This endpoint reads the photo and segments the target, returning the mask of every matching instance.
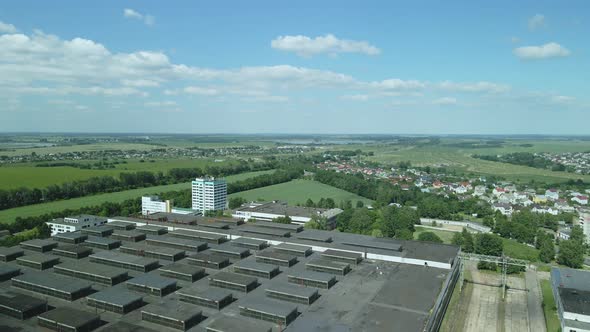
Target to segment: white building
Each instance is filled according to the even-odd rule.
[[[59,233],[72,232],[80,230],[85,228],[102,225],[108,222],[106,218],[90,215],[81,215],[77,216],[61,218],[54,219],[45,223],[50,227],[51,231],[51,237]]]
[[[227,185],[225,180],[205,177],[206,178],[196,178],[192,183],[192,209],[199,211],[204,215],[206,211],[219,210],[225,210],[227,203]]]
[[[253,202],[245,204],[233,211],[232,216],[236,218],[244,219],[246,221],[253,219],[263,221],[271,221],[275,218],[289,216],[294,224],[304,224],[310,221],[313,215],[317,215],[326,218],[328,224],[331,225],[335,223],[335,217],[343,211],[337,208],[331,209],[312,208],[308,207],[294,206],[288,206],[287,202],[273,201],[272,202],[258,203]]]
[[[157,196],[142,196],[142,215],[148,215],[153,213],[162,212],[172,212],[172,202],[169,200],[163,201]]]
[[[557,310],[561,325],[561,331],[566,332],[586,332],[590,331],[590,313],[589,309],[590,297],[590,272],[586,271],[566,268],[557,268],[553,267],[551,271],[551,281],[553,294],[556,304]]]
[[[504,203],[496,203],[494,204],[493,204],[492,208],[494,212],[498,211],[503,215],[509,216],[512,214],[513,210],[511,205]]]
[[[576,203],[584,205],[588,204],[588,196],[582,195],[578,195],[573,198],[572,199],[573,202],[578,202]]]
[[[548,198],[546,199],[552,200],[554,201],[559,199],[559,193],[557,189],[548,189],[547,191],[546,189],[545,196]]]

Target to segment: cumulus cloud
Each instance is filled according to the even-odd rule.
[[[144,105],[148,107],[166,107],[177,106],[177,103],[174,101],[152,101],[148,102],[145,102]]]
[[[484,93],[499,93],[506,92],[510,90],[510,86],[502,84],[500,84],[484,81],[468,83],[458,83],[450,81],[444,81],[436,85],[438,88],[443,90],[459,92]]]
[[[559,57],[568,57],[571,53],[568,49],[555,42],[551,42],[546,44],[538,46],[526,46],[515,48],[512,52],[518,57],[525,60],[532,60],[552,58]]]
[[[0,34],[9,33],[16,33],[17,31],[16,27],[14,25],[2,22],[1,20],[0,23]]]
[[[288,52],[292,52],[300,56],[307,57],[319,54],[326,54],[335,55],[341,53],[359,53],[369,55],[377,55],[381,53],[380,49],[372,45],[365,41],[360,41],[340,39],[330,33],[326,35],[313,38],[302,35],[294,35],[280,36],[271,41],[272,48]]]
[[[433,104],[438,105],[453,105],[457,104],[457,102],[456,98],[450,97],[444,97],[436,99],[433,102]]]
[[[154,24],[156,19],[152,16],[147,14],[142,14],[132,9],[126,8],[123,12],[124,17],[127,18],[132,19],[136,19],[141,21],[145,24],[150,26]]]
[[[528,24],[529,30],[534,31],[545,26],[546,26],[545,18],[544,15],[538,14],[537,14],[530,18],[529,17]]]

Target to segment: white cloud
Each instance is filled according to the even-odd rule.
[[[565,57],[570,55],[571,53],[568,49],[554,42],[551,42],[546,44],[538,46],[525,46],[513,49],[514,54],[518,57],[525,60],[531,60],[551,58],[558,57]]]
[[[152,102],[148,102],[144,103],[144,106],[151,107],[166,107],[177,106],[177,103],[174,101],[150,101]]]
[[[335,55],[341,53],[360,53],[368,55],[376,55],[380,54],[381,50],[365,41],[360,41],[340,39],[330,33],[326,35],[313,38],[304,35],[286,36],[280,36],[271,41],[271,47],[282,51],[293,52],[300,56],[308,57],[319,54],[326,54]]]
[[[558,95],[552,97],[551,100],[552,101],[556,103],[568,104],[576,100],[574,99],[576,98],[569,96]]]
[[[154,24],[155,22],[155,18],[151,15],[146,14],[142,14],[132,9],[126,8],[123,12],[124,17],[132,19],[135,19],[143,21],[143,23],[150,26]]]
[[[369,100],[369,95],[365,94],[356,94],[354,95],[345,95],[341,97],[341,99],[355,101],[365,101]]]
[[[427,85],[427,83],[415,80],[388,79],[379,81],[369,83],[369,86],[381,90],[390,90],[388,91],[395,90],[397,91],[402,90],[417,90],[425,88]]]
[[[122,84],[126,86],[137,87],[157,87],[161,84],[158,82],[153,80],[141,79],[131,80],[125,79],[121,81]]]
[[[533,31],[538,29],[539,28],[546,26],[545,18],[544,15],[538,14],[536,14],[528,20],[528,24],[529,30]]]
[[[457,102],[456,98],[450,97],[443,97],[433,101],[433,104],[438,105],[453,105],[457,104]]]
[[[498,84],[490,82],[484,81],[468,83],[458,83],[450,81],[443,81],[437,85],[439,89],[450,91],[460,92],[483,93],[499,93],[506,92],[510,90],[510,86],[502,84]]]
[[[11,34],[17,32],[17,30],[15,26],[11,24],[5,23],[1,21],[0,22],[0,34],[7,33]]]

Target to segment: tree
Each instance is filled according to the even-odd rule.
[[[372,225],[374,220],[368,209],[364,208],[354,210],[348,229],[349,232],[359,234],[370,234],[372,229]]]
[[[285,224],[289,224],[293,221],[292,220],[289,216],[285,215],[286,216],[283,216],[272,219],[272,222]]]
[[[402,229],[398,231],[395,237],[396,239],[407,240],[412,240],[413,238],[413,234],[410,230],[406,229]]]
[[[420,241],[432,242],[437,243],[443,243],[442,239],[437,235],[433,232],[424,232],[419,234],[418,239]]]
[[[542,262],[546,263],[550,263],[554,258],[555,254],[555,249],[552,241],[550,240],[543,240],[541,244],[539,254],[539,258]]]
[[[578,225],[574,226],[573,226],[571,230],[570,239],[571,240],[584,244],[585,240],[585,237],[582,228]]]
[[[463,244],[463,238],[462,233],[456,232],[456,234],[455,232],[451,241],[451,243],[455,245],[462,246]]]
[[[572,268],[580,268],[584,261],[584,249],[583,244],[576,240],[570,240],[560,241],[559,252],[557,259],[557,262]]]
[[[371,236],[376,237],[383,237],[383,234],[381,230],[379,229],[373,229],[371,233]]]
[[[498,236],[494,234],[485,233],[483,234],[478,234],[476,237],[475,253],[478,254],[494,256],[502,256],[503,250],[503,243],[502,239]]]
[[[247,202],[246,201],[244,198],[240,197],[233,197],[229,199],[228,206],[231,209],[235,209],[239,207],[243,204]]]
[[[360,200],[356,202],[356,207],[359,208],[363,208],[364,206],[364,205],[363,201],[360,201]]]
[[[306,207],[315,207],[315,204],[311,198],[308,198],[305,204]]]

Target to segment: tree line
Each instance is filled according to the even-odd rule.
[[[126,172],[120,173],[118,177],[106,176],[93,177],[88,179],[68,182],[57,185],[51,185],[45,188],[30,188],[24,187],[6,190],[0,190],[0,210],[40,203],[86,196],[101,193],[114,192],[138,188],[185,182],[198,177],[208,175],[218,177],[246,172],[271,169],[277,165],[276,161],[257,163],[240,163],[224,165],[209,165],[204,168],[175,168],[168,171],[168,173],[143,171],[130,173]]]
[[[572,172],[572,169],[568,169],[565,165],[558,163],[552,161],[532,153],[526,152],[517,152],[501,155],[473,155],[473,157],[484,160],[497,162],[501,162],[543,169],[550,169],[553,171],[568,171]]]

